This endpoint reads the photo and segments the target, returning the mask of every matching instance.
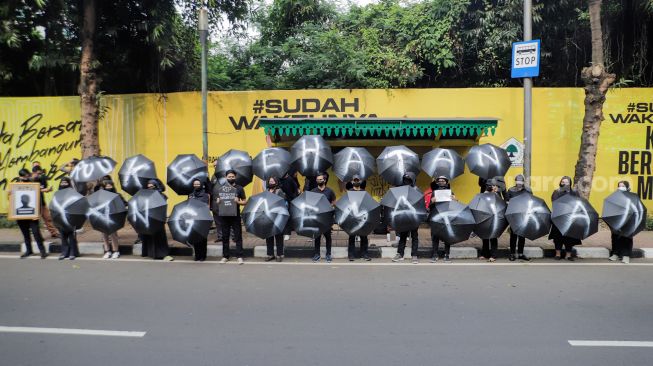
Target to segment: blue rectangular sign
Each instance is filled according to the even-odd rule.
[[[540,40],[530,40],[532,41],[516,42],[512,44],[512,57],[511,78],[517,78],[535,77],[539,76],[540,62]]]

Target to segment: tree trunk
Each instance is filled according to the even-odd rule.
[[[589,0],[589,6],[592,46],[592,65],[581,70],[581,78],[585,85],[585,111],[581,141],[578,158],[575,169],[574,181],[577,189],[581,196],[589,199],[594,172],[596,167],[596,158],[599,134],[601,123],[604,119],[603,112],[603,106],[608,89],[614,82],[617,76],[606,72],[604,65],[603,45],[601,23],[601,6],[602,0]]]
[[[83,23],[81,35],[82,47],[80,65],[80,82],[78,88],[81,104],[81,140],[82,158],[86,158],[90,156],[99,155],[98,119],[99,115],[97,92],[99,81],[96,74],[96,62],[94,48],[94,39],[96,20],[96,13],[95,0],[83,0]]]

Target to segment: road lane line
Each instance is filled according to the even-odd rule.
[[[130,337],[141,338],[145,336],[146,332],[130,331],[97,330],[87,329],[57,328],[29,327],[0,326],[0,333],[26,333],[49,334],[78,335],[104,336],[123,337]]]
[[[653,342],[647,341],[602,341],[580,340],[570,340],[568,341],[571,346],[590,347],[653,347]]]

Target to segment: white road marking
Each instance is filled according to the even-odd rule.
[[[121,337],[132,337],[141,338],[145,336],[146,332],[128,331],[99,330],[83,329],[61,328],[24,327],[0,326],[0,333],[26,333],[49,334],[78,335],[106,336]]]
[[[649,341],[601,341],[579,340],[570,340],[568,341],[571,346],[592,347],[653,347],[653,342]]]

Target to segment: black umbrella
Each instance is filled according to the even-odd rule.
[[[252,166],[254,174],[258,177],[267,182],[270,177],[283,178],[290,168],[291,157],[289,152],[282,148],[266,148],[259,153],[253,160]]]
[[[140,154],[127,158],[124,162],[118,174],[122,190],[133,196],[141,189],[146,188],[148,180],[157,178],[154,162],[141,154]]]
[[[391,188],[383,197],[380,203],[384,208],[384,222],[393,228],[398,232],[404,232],[413,230],[418,228],[420,223],[424,222],[428,215],[426,209],[422,192],[411,186],[405,185]]]
[[[529,193],[524,193],[516,197],[511,198],[507,206],[505,214],[507,220],[513,233],[531,240],[535,240],[548,234],[551,229],[551,213],[545,201]]]
[[[242,213],[243,220],[246,231],[253,234],[262,239],[278,235],[283,233],[290,216],[285,199],[270,192],[266,191],[252,196],[244,207]]]
[[[399,146],[390,146],[385,148],[376,160],[378,173],[385,181],[394,186],[399,186],[403,184],[403,177],[405,173],[410,172],[414,173],[416,177],[420,170],[420,165],[419,156],[414,152],[405,146],[401,145]]]
[[[370,234],[380,222],[381,207],[378,202],[374,200],[370,194],[365,191],[348,191],[336,202],[335,209],[335,222],[349,235],[366,236]]]
[[[89,209],[88,212],[88,219],[94,229],[106,234],[111,234],[116,232],[124,226],[127,215],[127,209],[125,203],[120,195],[103,189],[101,189],[88,196]]]
[[[471,201],[468,206],[471,211],[475,221],[475,226],[473,231],[482,239],[487,239],[498,238],[509,225],[505,217],[506,203],[495,193],[487,192],[477,194]]]
[[[208,173],[207,164],[196,156],[192,154],[181,154],[174,159],[167,168],[167,185],[179,195],[187,195],[193,192],[192,183],[194,179],[199,179],[204,182],[208,182]]]
[[[477,176],[487,179],[504,176],[510,167],[511,163],[508,153],[503,149],[493,144],[485,143],[487,144],[477,145],[472,147],[466,157],[465,160],[470,171]]]
[[[181,243],[191,246],[191,243],[199,242],[207,238],[210,228],[213,223],[213,218],[207,204],[195,199],[189,199],[174,206],[168,221],[168,225],[173,239]]]
[[[86,220],[89,207],[86,197],[81,195],[75,189],[69,188],[59,190],[54,194],[49,206],[53,222],[56,227],[65,231],[70,232],[81,228]]]
[[[95,181],[111,173],[116,166],[116,162],[112,158],[101,156],[94,156],[82,160],[77,163],[70,174],[72,180],[76,183],[83,183]]]
[[[236,173],[236,184],[244,187],[245,186],[252,182],[253,175],[252,170],[252,160],[248,153],[240,150],[231,149],[219,157],[216,162],[216,172],[221,184],[226,184],[226,179],[220,179],[225,177],[227,171],[232,170]]]
[[[553,201],[553,207],[551,219],[563,236],[581,240],[586,238],[598,231],[598,221],[599,215],[587,200],[575,194],[567,194]]]
[[[333,222],[333,217],[334,209],[324,194],[309,191],[303,193],[292,201],[290,206],[291,220],[294,230],[300,235],[310,237],[316,237],[326,232],[330,229]]]
[[[128,202],[128,220],[134,229],[138,234],[149,235],[153,235],[163,229],[166,221],[167,211],[167,202],[163,195],[156,190],[143,189],[136,193]]]
[[[360,180],[365,180],[375,172],[375,158],[369,153],[367,149],[358,147],[347,147],[334,155],[334,163],[333,170],[335,174],[341,181],[348,182],[352,180],[354,175],[358,175]]]
[[[451,180],[463,174],[464,172],[464,159],[455,151],[451,149],[436,148],[424,154],[422,158],[421,167],[430,177],[435,178],[440,176],[444,176]]]
[[[436,203],[429,216],[429,223],[435,234],[446,243],[453,244],[467,240],[474,229],[475,221],[472,213],[468,206],[462,204],[457,201],[450,201]]]
[[[621,191],[616,191],[610,195],[605,199],[602,214],[602,218],[610,228],[614,234],[625,237],[632,237],[646,228],[647,210],[636,193]]]
[[[320,172],[324,172],[333,164],[333,155],[330,147],[322,137],[318,135],[304,135],[291,146],[291,164],[298,172],[304,176],[315,176]]]

